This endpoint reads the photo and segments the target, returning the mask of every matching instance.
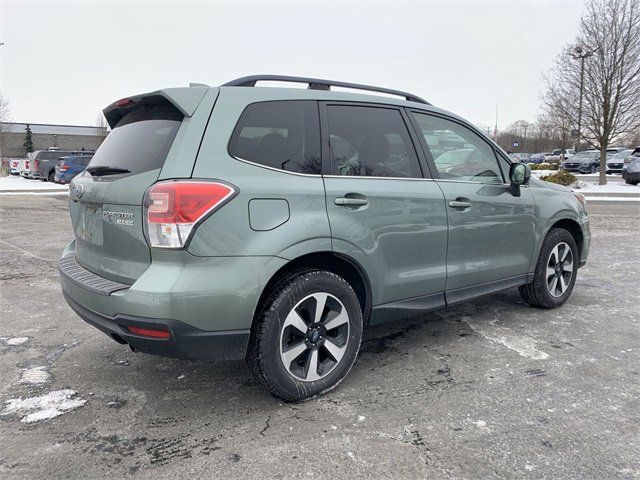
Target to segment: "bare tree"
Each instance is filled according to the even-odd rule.
[[[556,61],[553,69],[546,79],[547,89],[543,99],[545,112],[551,117],[564,119],[577,131],[578,143],[583,139],[600,148],[602,161],[600,167],[599,184],[606,185],[606,150],[613,142],[634,131],[640,127],[640,0],[587,0],[586,13],[581,19],[579,31],[575,44],[566,46]]]
[[[4,99],[0,94],[0,160],[3,155],[3,150],[5,138],[5,134],[6,126],[2,123],[10,121],[10,110],[8,101],[4,100]]]
[[[103,138],[107,136],[108,132],[108,125],[106,120],[102,112],[100,112],[96,117],[95,126],[98,130],[98,134]]]

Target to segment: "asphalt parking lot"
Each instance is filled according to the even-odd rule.
[[[252,379],[242,362],[219,364],[182,361],[135,354],[81,321],[63,301],[58,285],[56,259],[72,235],[65,197],[0,195],[0,478],[292,478],[565,478],[586,479],[640,478],[640,236],[640,203],[590,203],[593,238],[589,264],[580,271],[572,299],[561,309],[546,312],[525,306],[514,289],[407,322],[369,329],[356,365],[340,387],[324,397],[299,404],[285,404],[272,397]],[[65,414],[38,422],[38,415],[47,416],[47,410],[20,409],[10,399],[29,399],[69,389]]]

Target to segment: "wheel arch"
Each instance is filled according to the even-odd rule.
[[[580,225],[576,220],[569,218],[564,218],[556,221],[546,230],[544,238],[546,238],[551,229],[556,228],[561,228],[568,231],[573,237],[575,241],[578,248],[578,258],[582,258],[582,254],[584,246],[584,235],[582,229]]]
[[[320,251],[305,254],[291,260],[273,274],[263,289],[260,296],[254,312],[253,321],[254,323],[268,298],[270,293],[277,284],[287,277],[298,271],[306,269],[320,269],[329,271],[344,278],[353,288],[358,298],[362,309],[364,322],[367,323],[370,316],[372,305],[372,296],[370,280],[361,265],[353,259],[345,255],[330,251]]]

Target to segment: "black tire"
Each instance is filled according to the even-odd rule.
[[[637,184],[638,186],[639,181],[637,180],[625,180],[626,183],[632,185],[636,186]]]
[[[353,365],[359,350],[362,336],[363,318],[360,304],[356,295],[349,283],[339,276],[324,270],[307,269],[295,273],[281,280],[272,290],[262,308],[256,315],[246,358],[247,363],[254,376],[274,395],[286,401],[298,401],[313,397],[335,388],[347,374]],[[295,377],[290,371],[297,363],[305,363],[308,370],[310,360],[303,355],[311,355],[311,350],[304,351],[298,359],[285,368],[283,341],[285,337],[284,325],[289,314],[303,301],[313,295],[322,295],[323,291],[339,301],[336,305],[346,310],[348,318],[344,325],[348,325],[348,332],[344,337],[343,355],[337,362],[323,350],[325,358],[324,362],[331,365],[324,376],[314,381],[306,381]],[[316,324],[312,320],[304,322],[311,327]],[[325,347],[317,346],[318,353]],[[328,311],[328,306],[322,311]],[[318,374],[318,367],[314,373]],[[326,368],[321,365],[320,369]]]
[[[524,301],[533,307],[550,309],[555,308],[565,303],[570,296],[574,287],[577,274],[577,269],[579,262],[579,255],[577,245],[574,238],[571,233],[564,229],[560,228],[553,228],[549,232],[543,242],[534,274],[534,280],[530,283],[519,287],[520,294]],[[561,294],[556,296],[551,293],[549,284],[553,285],[553,275],[548,276],[547,268],[551,259],[552,253],[556,247],[562,244],[568,245],[572,260],[572,273],[566,284],[566,289]],[[560,291],[562,287],[558,287]]]

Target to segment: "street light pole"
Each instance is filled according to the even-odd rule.
[[[582,116],[583,102],[584,79],[584,75],[585,59],[593,55],[593,52],[587,52],[580,46],[576,46],[574,50],[575,54],[571,56],[575,59],[579,59],[581,63],[580,70],[580,86],[579,101],[578,112],[577,139],[577,143],[574,149],[577,153],[579,150],[581,138]]]

